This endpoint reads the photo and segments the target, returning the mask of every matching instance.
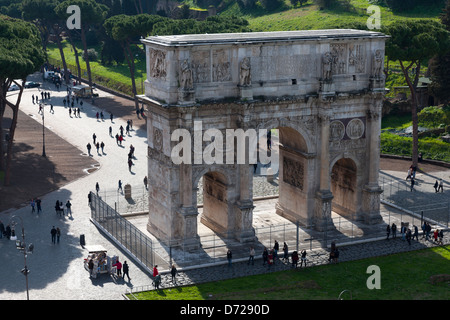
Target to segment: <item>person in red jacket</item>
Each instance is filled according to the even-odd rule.
[[[159,289],[159,285],[161,281],[161,277],[160,277],[157,267],[159,266],[155,265],[153,269],[153,273],[154,283],[156,289]]]
[[[117,269],[117,276],[121,276],[123,274],[121,273],[122,265],[121,263],[118,258],[117,261],[113,266],[115,266]]]

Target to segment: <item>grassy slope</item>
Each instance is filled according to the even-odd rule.
[[[163,300],[206,300],[210,299],[231,300],[335,300],[343,290],[350,290],[354,300],[450,300],[450,292],[448,288],[448,283],[430,284],[430,276],[447,273],[450,257],[450,246],[446,246],[398,254],[341,263],[334,265],[326,265],[305,269],[271,273],[191,286],[149,292],[139,295],[140,299]],[[366,285],[369,275],[366,268],[371,265],[379,266],[381,274],[381,289],[369,290]],[[349,299],[348,294],[344,298]]]
[[[251,28],[255,31],[271,31],[294,30],[324,29],[337,27],[347,23],[360,22],[365,24],[370,14],[367,13],[367,7],[371,4],[366,0],[351,0],[352,9],[348,12],[341,8],[336,8],[332,10],[319,10],[318,6],[314,4],[312,0],[309,0],[303,7],[293,8],[269,14],[265,13],[261,9],[250,12],[242,11],[237,4],[230,5],[222,14],[228,14],[241,15],[248,19]],[[399,19],[424,18],[428,18],[437,19],[442,9],[438,7],[430,7],[424,6],[408,13],[394,14],[389,8],[381,7],[381,24],[385,25]],[[290,2],[286,1],[287,5]]]

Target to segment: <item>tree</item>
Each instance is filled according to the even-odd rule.
[[[58,5],[55,9],[56,14],[61,18],[65,20],[70,16],[66,11],[69,6],[74,5],[78,6],[80,8],[81,16],[81,38],[83,46],[85,60],[86,64],[86,68],[88,76],[88,83],[91,88],[92,86],[92,78],[89,60],[88,55],[88,50],[86,40],[86,33],[92,25],[99,24],[103,22],[108,12],[108,8],[104,5],[96,3],[94,0],[66,0]]]
[[[262,7],[268,11],[272,11],[279,8],[284,2],[285,1],[279,0],[260,0]]]
[[[135,69],[134,56],[131,47],[134,44],[138,43],[140,38],[148,36],[152,32],[154,24],[166,19],[156,15],[142,14],[133,16],[123,15],[112,16],[105,21],[103,25],[108,36],[120,43],[130,70],[130,76],[132,83],[132,88],[136,110],[139,109],[137,97],[136,98],[137,93],[135,81]]]
[[[422,63],[428,60],[435,55],[446,51],[449,47],[449,32],[438,22],[431,20],[401,20],[394,23],[385,28],[384,32],[392,37],[386,42],[386,54],[391,61],[399,61],[404,76],[411,94],[411,108],[413,128],[413,136],[412,157],[413,165],[417,167],[418,157],[418,124],[417,111],[419,106],[417,96],[417,87]]]
[[[64,70],[67,70],[67,64],[61,42],[61,34],[64,29],[59,26],[64,24],[59,17],[54,14],[55,7],[59,4],[57,0],[24,0],[22,3],[22,18],[28,21],[33,21],[40,31],[44,50],[45,52],[50,34],[53,33],[59,49]],[[64,77],[67,85],[69,82],[68,73],[64,71]]]
[[[39,32],[35,26],[25,21],[0,15],[0,170],[5,172],[4,184],[9,186],[10,180],[10,169],[14,136],[17,123],[18,112],[25,83],[27,76],[39,70],[44,61],[45,53],[42,48]],[[10,107],[13,112],[13,117],[8,131],[8,135],[6,151],[6,157],[4,156],[5,152],[3,145],[4,138],[2,125],[4,114],[6,107]],[[8,90],[12,83],[17,84],[20,89],[15,102],[9,100],[7,96]],[[15,79],[21,79],[17,82]]]
[[[437,55],[431,59],[429,66],[431,77],[432,83],[430,84],[430,88],[433,94],[442,102],[446,103],[450,101],[450,51],[440,55]],[[448,31],[450,31],[450,0],[447,0],[446,5],[440,17],[441,21]]]

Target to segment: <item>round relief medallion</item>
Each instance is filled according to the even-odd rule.
[[[341,140],[344,136],[345,132],[345,128],[344,124],[340,121],[339,120],[335,120],[330,123],[330,141],[337,141]]]
[[[361,138],[364,133],[364,124],[362,120],[358,119],[352,119],[347,125],[346,132],[348,137],[352,139],[357,139]]]

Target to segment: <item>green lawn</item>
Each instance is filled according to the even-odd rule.
[[[450,300],[449,281],[434,284],[430,281],[432,276],[449,273],[450,269],[450,246],[444,246],[397,254],[341,263],[334,265],[326,265],[308,268],[238,278],[217,282],[147,292],[135,295],[140,299],[145,300],[335,300],[343,290],[350,290],[353,300]],[[380,289],[368,289],[366,283],[372,273],[367,273],[367,268],[372,265],[377,265],[380,269]],[[344,296],[348,299],[349,295]]]
[[[125,60],[122,64],[115,64],[108,66],[102,65],[100,62],[100,55],[101,51],[100,46],[95,46],[94,49],[98,52],[99,57],[98,61],[90,61],[91,70],[93,77],[93,81],[119,91],[132,95],[130,75],[129,69]],[[146,78],[146,64],[145,57],[140,53],[136,51],[137,57],[135,61],[136,65],[135,77],[138,94],[142,93],[142,85]],[[66,61],[73,74],[77,75],[75,56],[71,46],[68,41],[63,41],[63,48]],[[48,57],[57,61],[61,61],[61,56],[56,44],[49,44],[47,49]],[[87,74],[83,73],[86,68],[85,61],[80,56],[79,60],[82,71],[82,77],[87,79]],[[81,43],[76,43],[77,49],[80,55],[82,54],[82,47]],[[62,63],[60,63],[60,67],[62,67]]]

